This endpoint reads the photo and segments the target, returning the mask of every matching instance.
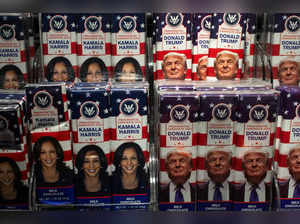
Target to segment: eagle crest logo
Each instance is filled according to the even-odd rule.
[[[34,101],[35,105],[36,105],[41,108],[48,108],[52,103],[52,99],[49,93],[44,91],[40,91],[42,92],[38,92],[34,97]]]
[[[138,106],[136,102],[132,99],[127,99],[120,103],[121,112],[125,114],[126,115],[131,115],[137,112],[138,110]]]
[[[265,120],[267,117],[268,113],[266,109],[263,105],[257,105],[253,107],[250,111],[250,115],[251,119],[258,122],[261,121]]]
[[[226,23],[230,25],[234,25],[238,23],[240,19],[240,17],[238,13],[226,13],[225,15],[225,19]]]
[[[186,107],[182,105],[178,105],[174,107],[173,107],[171,111],[171,118],[174,120],[178,122],[182,122],[186,120],[188,117],[189,112],[188,111]]]
[[[6,24],[0,27],[0,34],[2,38],[2,39],[7,40],[11,40],[15,35],[15,30],[9,25]]]
[[[229,116],[230,118],[231,113],[230,108],[229,109],[228,105],[221,103],[223,104],[218,104],[214,107],[213,112],[213,116],[218,120],[226,120]]]
[[[62,16],[56,15],[58,16],[55,16],[51,19],[50,24],[53,30],[57,31],[58,32],[63,31],[66,27],[66,22],[63,16]]]
[[[131,32],[135,30],[136,28],[136,22],[134,18],[130,16],[126,16],[121,19],[119,24],[122,31],[123,30],[125,32]]]
[[[97,19],[99,18],[94,17],[90,17],[86,20],[85,25],[86,29],[90,32],[96,32],[101,29],[101,24],[99,20]]]
[[[207,15],[209,16],[204,17],[202,21],[202,28],[207,31],[210,31],[211,29],[211,15]]]
[[[291,32],[295,32],[299,29],[300,21],[299,17],[295,16],[293,16],[289,17],[286,21],[286,24],[285,25],[287,30]]]
[[[98,115],[99,111],[97,104],[94,102],[89,101],[84,103],[83,103],[80,109],[81,113],[81,115],[85,117],[86,118],[90,119],[96,117]]]
[[[167,16],[167,23],[172,26],[177,26],[181,24],[182,22],[182,16],[178,13],[169,13]]]

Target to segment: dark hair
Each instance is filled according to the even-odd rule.
[[[40,172],[40,170],[42,166],[40,160],[41,148],[44,143],[49,142],[53,145],[56,151],[57,156],[56,167],[58,171],[62,170],[67,168],[64,162],[64,153],[62,148],[60,144],[54,137],[48,136],[44,136],[40,138],[39,138],[35,144],[33,149],[33,153],[34,159],[36,163],[37,167],[36,168],[36,172]]]
[[[141,68],[138,61],[134,58],[130,57],[127,57],[122,59],[116,64],[114,72],[116,79],[117,80],[119,81],[121,77],[120,77],[122,73],[122,69],[124,65],[128,63],[132,63],[134,67],[136,72],[135,72],[138,76],[137,75],[136,80],[141,80],[142,75],[143,76]]]
[[[96,152],[99,158],[101,166],[100,173],[105,172],[108,166],[106,158],[104,153],[102,149],[96,145],[87,145],[82,148],[77,155],[75,162],[75,165],[78,170],[79,175],[82,174],[83,176],[83,172],[82,167],[84,162],[85,156],[87,152],[92,151]]]
[[[92,57],[92,58],[87,59],[82,65],[80,69],[80,77],[81,81],[86,81],[86,77],[88,72],[88,69],[89,65],[94,63],[98,64],[101,69],[102,74],[106,81],[108,78],[108,72],[105,64],[101,59],[96,57]]]
[[[17,164],[14,160],[8,157],[0,157],[0,164],[3,163],[7,162],[12,168],[15,176],[14,183],[14,188],[18,190],[19,189],[22,187],[23,187],[23,183],[21,181],[21,173],[20,169]]]
[[[120,165],[123,155],[124,151],[129,148],[133,148],[135,151],[137,155],[138,163],[139,165],[137,169],[137,175],[144,175],[145,173],[144,169],[143,168],[145,164],[145,160],[144,155],[140,146],[137,144],[133,142],[127,142],[122,144],[121,144],[117,149],[114,154],[114,159],[113,163],[116,168],[116,172],[121,175],[122,174]]]
[[[74,81],[75,75],[71,62],[66,58],[61,56],[60,56],[52,59],[48,64],[46,68],[46,77],[48,81],[53,81],[53,78],[54,68],[57,63],[64,63],[67,69],[68,77],[68,81]]]
[[[16,73],[18,80],[18,82],[24,82],[24,79],[22,71],[16,66],[12,64],[7,64],[9,65],[6,65],[0,69],[0,88],[3,88],[4,81],[6,72],[10,71],[14,71]]]

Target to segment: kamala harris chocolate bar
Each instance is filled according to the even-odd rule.
[[[111,60],[111,14],[78,14],[77,17],[78,21],[77,34],[77,46],[78,64],[80,77],[81,81],[95,82],[101,80],[107,80],[110,76],[112,71]],[[100,69],[100,73],[102,74],[100,79],[87,79],[87,74],[91,73],[93,64],[97,64]]]

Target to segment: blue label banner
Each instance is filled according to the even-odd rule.
[[[300,199],[292,199],[294,198],[289,199],[285,198],[286,199],[280,199],[280,208],[283,209],[300,209]]]
[[[15,210],[28,210],[29,208],[28,204],[26,203],[19,203],[17,204],[2,204],[0,205],[0,209]]]
[[[163,203],[159,204],[159,210],[162,211],[195,211],[195,205],[197,204],[190,202],[186,202],[184,203]]]
[[[74,201],[74,187],[72,184],[71,186],[57,187],[37,187],[36,194],[37,192],[37,198],[41,204],[52,204],[56,205],[61,204],[66,204],[73,203]]]
[[[233,210],[236,211],[268,211],[269,209],[269,203],[265,202],[255,203],[242,202],[240,203],[235,202],[233,206]]]
[[[102,197],[76,197],[76,203],[79,204],[83,205],[83,207],[87,206],[92,207],[98,207],[102,208],[106,210],[110,210],[111,198],[111,196],[106,196]]]
[[[113,195],[112,200],[113,198],[113,210],[139,209],[144,210],[148,208],[149,204],[149,195],[147,194],[133,194],[135,195],[129,194],[131,195]]]
[[[202,201],[197,203],[197,210],[200,211],[231,211],[232,209],[232,202],[228,201],[220,202],[210,202],[206,201],[204,202]]]

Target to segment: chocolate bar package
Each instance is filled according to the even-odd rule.
[[[157,79],[173,79],[182,80],[186,79],[191,80],[192,58],[192,22],[193,18],[191,13],[157,13],[157,15],[159,23],[156,24],[157,29],[156,32],[156,57],[157,75]],[[176,63],[176,67],[175,71],[172,71],[171,67],[175,65]]]
[[[256,36],[257,22],[256,14],[250,13],[246,13],[247,23],[246,33],[245,42],[244,56],[243,63],[242,77],[245,78],[251,78],[253,77],[254,69],[254,57]]]
[[[102,80],[107,80],[112,71],[111,60],[111,31],[110,33],[111,25],[111,14],[77,14],[78,21],[77,36],[78,62],[79,72],[81,81],[92,82],[98,82]]]
[[[206,80],[207,74],[207,64],[208,58],[209,42],[210,38],[211,20],[211,13],[197,13],[193,14],[193,45],[192,68],[192,79],[195,80]]]
[[[44,71],[44,76],[46,80],[51,81],[69,81],[73,82],[76,76],[78,78],[77,52],[76,45],[77,47],[76,29],[77,23],[75,14],[65,14],[41,13],[40,16],[41,36],[42,38],[41,42],[42,48]]]
[[[29,183],[29,171],[27,166],[28,162],[25,156],[28,153],[24,149],[20,150],[12,150],[0,149],[0,164],[1,182],[0,205],[0,210],[26,210],[30,209],[30,204]]]
[[[124,84],[116,83],[112,86],[111,91],[110,100],[112,109],[111,114],[111,133],[112,169],[112,184],[113,210],[132,209],[144,209],[148,208],[150,198],[149,177],[149,173],[148,169],[149,165],[149,151],[148,146],[149,142],[148,109],[148,87],[147,83],[143,82],[138,84]]]
[[[26,93],[28,113],[29,125],[30,130],[37,128],[54,126],[64,122],[69,121],[69,112],[67,102],[67,95],[65,83],[44,83],[42,84],[28,84],[26,87]]]
[[[20,121],[18,120],[20,127],[21,125],[23,136],[24,136],[28,133],[27,120],[27,115],[25,93],[23,90],[11,92],[12,91],[7,91],[3,90],[5,91],[0,91],[0,105],[10,105],[14,104],[19,105],[20,109]]]
[[[160,140],[159,151],[160,164],[159,175],[159,197],[158,195],[159,209],[162,211],[194,211],[196,208],[196,164],[198,137],[199,113],[199,95],[195,93],[177,92],[161,92],[159,96],[159,116],[160,114],[159,127],[160,132],[159,135]]]
[[[279,84],[278,81],[274,83],[274,86],[281,85],[298,85],[298,79],[300,56],[300,41],[299,43],[300,31],[299,27],[300,21],[300,13],[281,13],[279,14],[274,14],[274,24],[272,48],[272,72],[275,79],[279,79]]]
[[[276,127],[277,108],[278,96],[275,90],[270,90],[268,91],[260,92],[258,91],[250,93],[244,92],[239,93],[239,100],[236,115],[237,122],[236,125],[236,132],[237,136],[236,143],[236,152],[235,157],[236,161],[234,165],[235,175],[235,182],[237,185],[237,189],[235,195],[234,210],[243,211],[265,211],[270,209],[270,187],[272,180],[272,173],[271,169],[273,156],[275,147],[274,142]],[[248,193],[243,195],[243,188],[248,187]],[[257,167],[258,172],[254,175],[253,171],[253,167]],[[253,192],[254,198],[251,198],[251,192]],[[254,176],[252,179],[250,175]]]
[[[299,153],[300,134],[299,121],[299,109],[300,105],[299,98],[300,91],[299,87],[285,87],[280,89],[281,91],[281,110],[282,116],[280,137],[279,152],[278,165],[277,178],[279,189],[280,209],[284,210],[299,209],[299,200],[300,196],[298,194],[298,179],[297,160]]]
[[[234,172],[232,169],[232,162],[235,150],[235,113],[237,108],[238,96],[233,91],[221,92],[212,91],[208,92],[200,92],[200,104],[199,117],[200,121],[199,126],[198,151],[197,156],[197,181],[198,185],[197,204],[197,209],[201,211],[222,210],[231,211],[234,192],[233,185],[234,177],[233,179]]]
[[[113,76],[115,80],[120,81],[141,81],[146,75],[146,27],[145,14],[141,13],[118,13],[118,14],[112,14],[112,64],[114,72]]]
[[[86,83],[80,83],[80,88],[78,84],[71,91],[72,130],[73,136],[73,153],[75,160],[76,171],[75,182],[75,187],[76,203],[89,206],[95,206],[109,209],[111,202],[111,187],[108,175],[111,168],[111,162],[110,158],[111,154],[110,149],[110,114],[109,95],[104,86],[101,88],[94,88]],[[91,185],[86,185],[86,181],[94,179],[98,180]]]
[[[69,122],[65,122],[55,126],[49,127],[45,130],[45,128],[38,128],[31,131],[31,136],[33,147],[34,173],[33,172],[34,177],[36,200],[36,204],[47,204],[52,205],[69,204],[74,202],[74,180],[72,156],[71,133]]]
[[[22,126],[20,105],[16,104],[6,105],[1,104],[1,100],[0,103],[0,148],[20,148],[20,145],[23,141],[23,137],[24,135]]]
[[[212,17],[211,32],[209,45],[208,66],[208,76],[217,78],[219,80],[225,80],[227,79],[232,80],[236,78],[240,78],[244,51],[244,45],[246,29],[247,19],[245,14],[239,13],[214,13]],[[224,66],[228,68],[224,70]],[[223,72],[228,69],[230,71]],[[230,64],[226,63],[229,62]]]
[[[24,27],[24,23],[22,14],[17,15],[8,15],[0,16],[0,37],[1,35],[0,44],[0,76],[3,77],[0,81],[0,89],[19,89],[24,87],[24,82],[27,81],[28,71],[27,63],[28,61],[25,43],[27,39],[25,35]]]

